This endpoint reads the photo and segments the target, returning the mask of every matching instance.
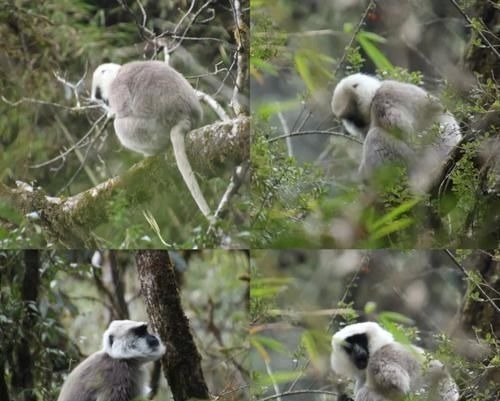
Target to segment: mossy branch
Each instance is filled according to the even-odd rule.
[[[159,192],[160,185],[153,185],[158,178],[166,174],[177,174],[175,163],[167,163],[163,154],[154,157],[146,158],[134,165],[123,173],[82,192],[69,197],[51,197],[42,189],[17,180],[15,189],[4,185],[0,186],[0,196],[8,197],[22,213],[39,218],[46,230],[47,236],[68,247],[96,246],[96,242],[90,234],[92,230],[109,219],[109,211],[106,205],[118,195],[125,196],[129,204],[135,205],[147,202]],[[220,170],[221,166],[236,166],[249,159],[249,117],[241,116],[232,120],[211,124],[192,131],[186,137],[187,152],[194,170],[200,171],[205,175],[212,175]]]

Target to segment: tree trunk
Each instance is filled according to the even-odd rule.
[[[500,302],[498,296],[500,289],[500,261],[493,256],[493,252],[489,253],[482,251],[475,251],[464,263],[469,274],[475,274],[467,280],[467,290],[462,308],[461,319],[462,329],[473,338],[477,335],[472,329],[479,329],[482,337],[486,338],[491,335],[494,338],[499,338],[500,334],[500,322],[498,309],[500,308]],[[496,389],[500,380],[500,369],[497,362],[494,361],[495,355],[491,352],[482,362],[485,366],[484,372],[477,379],[477,386],[476,390],[483,391],[487,389]],[[484,396],[483,401],[498,401],[498,395],[493,394]]]
[[[490,333],[496,337],[500,337],[500,322],[498,308],[500,308],[500,302],[498,296],[500,289],[500,262],[493,257],[493,253],[489,253],[481,251],[475,251],[466,261],[466,268],[475,273],[478,277],[482,291],[478,291],[478,286],[473,279],[468,280],[467,294],[462,309],[462,326],[469,331],[473,327],[481,329],[483,333]]]
[[[190,331],[189,322],[182,309],[180,296],[175,277],[174,268],[166,251],[152,251],[146,250],[137,252],[136,259],[142,294],[144,298],[148,314],[154,330],[159,334],[167,349],[166,353],[162,360],[165,376],[171,389],[175,401],[183,401],[191,398],[204,399],[210,399],[201,367],[201,357],[197,350]]]
[[[16,393],[22,394],[23,401],[36,401],[37,399],[33,389],[34,385],[33,368],[33,360],[30,349],[31,337],[32,328],[36,321],[36,311],[30,306],[36,303],[38,295],[40,260],[39,250],[26,250],[24,253],[24,261],[25,269],[21,291],[21,298],[24,304],[24,313],[21,321],[22,335],[15,350],[16,367],[13,371],[12,383]]]
[[[482,74],[484,78],[495,78],[500,76],[500,61],[498,57],[477,33],[473,31],[466,56],[466,65],[472,71]],[[498,36],[499,32],[498,27],[500,23],[500,10],[496,4],[492,1],[476,0],[470,8],[474,17],[479,18],[487,29]],[[483,32],[492,46],[496,46],[499,50],[500,40],[498,37],[487,32]],[[482,46],[474,45],[474,42],[480,40]]]
[[[486,190],[492,184],[487,181],[498,174],[497,170],[500,165],[497,152],[498,147],[500,122],[500,111],[495,97],[488,93],[478,101],[487,111],[476,116],[472,126],[475,130],[470,130],[466,135],[466,139],[474,140],[477,136],[476,130],[481,133],[490,132],[491,141],[487,146],[494,151],[486,157],[477,157],[479,176],[478,192],[482,195],[478,196],[477,206],[467,214],[464,232],[471,229],[478,232],[478,236],[475,240],[475,244],[480,244],[484,247],[496,247],[500,238],[500,229],[499,224],[500,208],[497,206],[500,186],[498,182],[498,177],[494,178],[497,183],[494,190]],[[496,84],[498,91],[498,76],[500,76],[500,17],[500,9],[496,1],[474,0],[468,8],[463,10],[466,21],[475,18],[481,23],[478,29],[471,29],[471,37],[465,53],[464,61],[467,68],[476,75],[478,80],[481,84],[486,85],[490,80]],[[483,223],[478,216],[484,205],[488,205],[488,219]],[[479,225],[483,226],[482,230],[477,230],[473,227]],[[481,150],[484,154],[486,141]],[[479,205],[479,197],[481,201],[481,205]]]
[[[5,368],[5,361],[3,360],[3,356],[0,356],[0,399],[4,401],[10,401],[10,399],[7,384],[5,379],[6,375]]]

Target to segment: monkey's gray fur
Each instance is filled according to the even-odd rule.
[[[332,109],[335,115],[343,120],[344,125],[350,133],[364,137],[363,151],[359,171],[364,181],[370,183],[374,173],[382,166],[392,163],[400,164],[407,169],[411,186],[418,192],[425,192],[433,185],[440,174],[443,166],[450,153],[461,139],[460,128],[452,114],[446,111],[438,99],[417,86],[392,80],[382,81],[364,74],[353,74],[340,81],[333,92]]]
[[[103,349],[91,355],[82,362],[70,373],[63,386],[57,401],[131,401],[147,395],[147,387],[145,383],[145,374],[142,367],[145,363],[158,359],[165,353],[165,348],[158,337],[147,332],[147,326],[145,322],[137,322],[128,320],[112,321],[103,336]]]
[[[136,61],[121,65],[110,63],[100,65],[93,74],[92,91],[91,98],[103,100],[108,106],[109,114],[113,116],[115,132],[123,146],[146,156],[150,156],[164,152],[168,145],[172,143],[175,157],[179,170],[198,207],[207,218],[211,218],[210,209],[201,191],[185,151],[185,135],[201,121],[202,109],[195,91],[183,76],[165,63],[157,61]]]
[[[408,395],[425,391],[428,401],[457,401],[459,396],[458,388],[442,363],[436,360],[432,360],[426,365],[424,350],[412,345],[403,345],[395,341],[390,333],[380,327],[376,322],[365,322],[347,326],[335,334],[332,339],[332,353],[331,360],[332,368],[337,374],[349,377],[355,381],[354,391],[355,395],[355,401],[397,401]]]

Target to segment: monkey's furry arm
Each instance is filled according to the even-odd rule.
[[[417,359],[416,351],[412,351],[402,345],[397,343],[393,343],[382,347],[373,354],[367,366],[367,386],[375,390],[389,399],[397,399],[408,394],[420,385],[421,367],[420,363]]]

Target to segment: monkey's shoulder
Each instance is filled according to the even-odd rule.
[[[170,121],[185,117],[198,122],[202,117],[202,109],[195,91],[182,75],[166,64],[158,61],[137,61],[123,65],[118,74],[111,84],[110,103],[111,107],[116,113],[118,117],[135,116],[158,118],[166,118]]]
[[[394,105],[394,107],[405,108],[414,113],[425,113],[428,117],[432,117],[428,114],[440,113],[443,111],[443,107],[439,99],[425,90],[415,85],[396,81],[389,80],[383,82],[377,91],[373,100],[374,104],[381,106]]]
[[[120,398],[112,398],[119,400],[128,400],[141,394],[142,373],[139,363],[133,360],[123,359],[113,359],[106,353],[102,351],[98,351],[88,357],[79,364],[71,374],[67,385],[71,392],[65,395],[60,401],[65,401],[69,400],[78,401],[93,401],[98,400],[97,395],[101,394],[108,389],[121,394]]]
[[[409,345],[405,345],[395,342],[383,346],[374,353],[371,358],[369,363],[373,367],[377,367],[381,365],[396,365],[406,370],[416,370],[420,369],[422,356],[420,348]]]

